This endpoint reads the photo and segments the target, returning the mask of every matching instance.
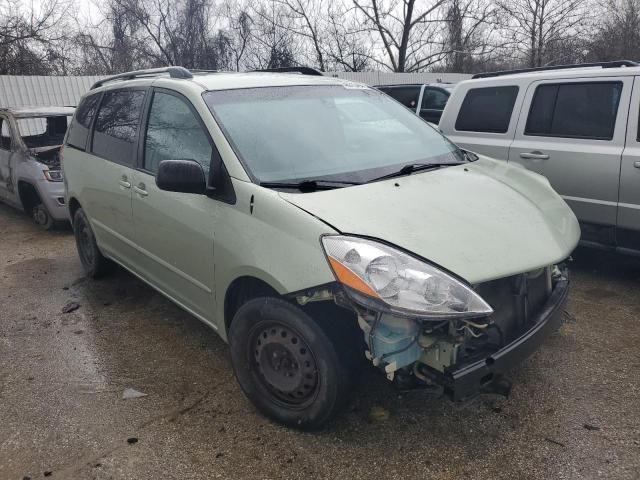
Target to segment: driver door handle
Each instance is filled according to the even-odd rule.
[[[635,161],[634,163],[634,167],[640,169],[640,161]]]
[[[144,183],[140,183],[136,186],[134,186],[134,191],[139,195],[142,197],[144,197],[148,196],[148,192],[145,189],[146,187]]]
[[[547,160],[550,156],[539,151],[533,151],[531,152],[524,152],[520,153],[520,157],[526,159],[532,159]]]

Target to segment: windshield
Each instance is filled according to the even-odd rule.
[[[365,182],[396,170],[407,163],[456,163],[464,161],[462,153],[437,131],[393,99],[376,90],[364,87],[326,86],[306,86],[269,87],[205,92],[204,99],[244,165],[258,182],[294,182],[308,179]]]
[[[19,131],[22,139],[27,148],[31,149],[36,148],[62,145],[63,141],[71,116],[61,115],[57,116],[20,118],[16,119]]]

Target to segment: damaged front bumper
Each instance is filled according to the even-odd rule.
[[[358,320],[367,344],[366,357],[377,367],[383,370],[388,378],[403,388],[426,386],[437,392],[444,392],[457,401],[463,401],[483,392],[508,394],[511,384],[502,374],[532,354],[552,332],[559,328],[569,290],[568,273],[564,267],[551,266],[542,269],[482,284],[477,287],[479,293],[490,300],[495,312],[488,316],[475,319],[445,320],[437,322],[411,318],[401,318],[387,312],[374,311],[355,301],[343,298],[358,314]]]
[[[562,322],[562,318],[569,291],[569,280],[565,277],[556,282],[550,295],[541,309],[530,321],[531,327],[509,343],[485,358],[461,367],[452,366],[443,373],[429,372],[435,382],[442,385],[447,393],[456,401],[463,401],[475,396],[493,383],[499,380],[504,373],[534,353],[550,334],[558,329]]]

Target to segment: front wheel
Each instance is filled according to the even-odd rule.
[[[229,335],[233,367],[237,378],[245,394],[263,414],[283,424],[303,429],[313,429],[321,427],[338,412],[347,399],[350,382],[349,368],[342,359],[343,355],[318,322],[294,305],[277,298],[265,297],[249,301],[238,310],[231,324]]]
[[[43,203],[39,203],[33,207],[32,212],[32,217],[35,223],[39,226],[45,230],[50,230],[54,228],[55,223],[52,217]]]

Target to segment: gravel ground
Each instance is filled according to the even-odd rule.
[[[232,376],[228,348],[213,332],[122,269],[102,281],[84,279],[70,231],[41,232],[21,213],[0,205],[0,479],[54,478],[71,479],[229,478],[374,479],[417,478],[443,479],[550,478],[640,478],[640,263],[631,258],[578,249],[572,266],[573,282],[569,306],[570,320],[532,357],[513,371],[514,388],[509,399],[489,395],[462,406],[419,392],[400,394],[373,371],[365,373],[346,412],[321,433],[303,433],[276,426],[258,414],[245,398]],[[122,391],[129,387],[148,394],[144,398],[122,400]],[[370,418],[371,408],[388,411],[388,419]],[[81,306],[71,313],[61,313],[67,303],[76,302]]]

